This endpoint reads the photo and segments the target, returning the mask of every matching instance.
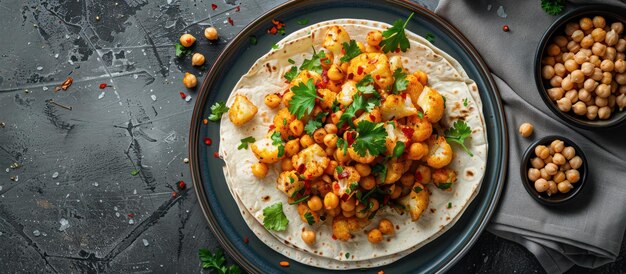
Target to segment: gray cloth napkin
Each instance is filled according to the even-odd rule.
[[[537,92],[533,75],[533,60],[537,46],[544,32],[557,17],[549,15],[542,11],[539,1],[516,1],[512,0],[490,1],[462,1],[442,0],[435,11],[457,27],[475,46],[492,71],[501,95],[507,117],[509,145],[509,160],[505,185],[500,204],[488,229],[496,235],[518,242],[534,254],[548,273],[562,273],[574,265],[593,268],[614,261],[618,255],[626,227],[626,127],[605,131],[588,131],[566,125],[548,109]],[[562,135],[574,141],[581,147],[588,159],[589,171],[586,188],[576,202],[562,208],[547,207],[536,202],[525,190],[522,184],[519,167],[523,152],[535,139],[552,134]],[[518,129],[523,122],[531,122],[536,128],[530,139],[519,136]],[[603,1],[618,5],[626,6],[622,1]],[[507,18],[497,14],[501,5]],[[501,31],[504,25],[510,26],[510,32]]]

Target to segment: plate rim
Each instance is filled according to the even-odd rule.
[[[242,256],[217,224],[207,199],[198,164],[199,155],[198,142],[201,118],[198,114],[203,112],[209,92],[208,87],[214,80],[218,68],[229,53],[228,48],[245,41],[251,33],[253,28],[258,24],[273,18],[272,15],[284,9],[288,10],[316,0],[290,0],[271,9],[254,19],[238,32],[224,48],[216,58],[201,85],[192,113],[189,134],[188,152],[190,160],[189,165],[194,189],[201,208],[209,227],[221,246],[232,259],[246,271],[253,273],[261,273],[260,268]],[[502,124],[500,129],[494,128],[497,134],[502,136],[502,165],[498,173],[495,191],[493,198],[490,202],[484,217],[479,224],[467,243],[454,255],[440,266],[436,273],[442,273],[448,270],[462,258],[476,242],[479,237],[485,230],[499,204],[506,176],[509,155],[508,148],[509,141],[507,131],[508,126],[500,93],[488,67],[481,56],[475,48],[459,30],[443,18],[431,11],[417,4],[401,0],[380,0],[382,2],[401,7],[416,13],[427,16],[436,23],[442,25],[449,35],[461,42],[457,44],[469,54],[477,64],[477,68],[485,77],[486,85],[493,90],[495,96],[493,103]]]

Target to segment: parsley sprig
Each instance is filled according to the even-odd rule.
[[[382,153],[386,150],[385,144],[385,140],[387,136],[387,133],[384,127],[384,123],[374,123],[366,120],[362,120],[364,121],[359,122],[356,128],[358,135],[353,144],[352,145],[354,150],[362,157],[366,156],[366,155],[369,150],[369,154],[374,156],[378,155]]]
[[[305,59],[300,67],[300,70],[307,70],[316,72],[319,74],[321,74],[323,70],[321,63],[322,62],[326,63],[327,64],[331,63],[329,59],[325,59],[324,61],[320,60],[326,58],[325,52],[324,51],[316,52],[314,48],[313,49],[313,54],[311,58],[312,59]]]
[[[221,249],[216,250],[215,253],[213,253],[207,249],[201,248],[198,253],[202,264],[201,265],[203,269],[211,268],[215,270],[220,274],[238,274],[242,273],[241,269],[236,265],[228,265],[226,264],[223,252]]]
[[[300,82],[298,86],[291,87],[291,91],[295,94],[290,102],[288,108],[291,113],[297,116],[298,119],[300,119],[305,115],[307,115],[311,113],[315,105],[315,99],[324,100],[316,95],[316,88],[314,84],[313,79],[310,79],[305,83]]]
[[[185,47],[181,44],[180,43],[176,43],[175,46],[176,53],[175,53],[177,58],[178,56],[179,58],[184,56],[192,54],[191,53],[191,49]]]
[[[454,124],[452,128],[446,129],[444,133],[447,143],[456,143],[460,145],[466,153],[473,157],[473,153],[466,147],[464,142],[467,137],[471,136],[472,131],[465,121],[457,120]]]
[[[282,231],[286,230],[289,221],[283,211],[282,201],[274,204],[263,209],[263,214],[264,218],[263,220],[263,224],[266,229],[277,231]]]
[[[211,121],[218,121],[224,113],[228,112],[229,108],[226,106],[225,102],[221,101],[222,102],[217,102],[212,105],[210,109],[211,113],[208,118]]]
[[[321,112],[314,118],[316,119],[310,119],[305,126],[304,129],[309,135],[313,135],[313,134],[315,131],[316,130],[322,126],[322,120],[327,114],[328,113]]]
[[[393,85],[392,87],[392,91],[394,94],[398,94],[399,92],[407,89],[408,85],[407,74],[403,72],[401,68],[399,68],[394,71],[393,76],[395,80]]]
[[[399,19],[393,23],[392,27],[382,32],[383,39],[379,45],[384,52],[386,53],[394,51],[398,48],[404,52],[410,47],[410,43],[406,36],[405,32],[405,28],[408,23],[414,14],[413,12],[404,22],[402,19]]]
[[[348,42],[344,42],[342,45],[345,52],[344,57],[343,55],[340,59],[341,62],[348,62],[352,59],[361,54],[361,51],[357,44],[355,40],[350,40],[348,44]]]
[[[557,15],[561,13],[564,9],[566,4],[565,0],[542,0],[541,3],[541,8],[547,13],[551,15]]]
[[[298,68],[296,66],[292,66],[288,72],[286,72],[284,76],[285,78],[286,79],[291,82],[298,74]]]

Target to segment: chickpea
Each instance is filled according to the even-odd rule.
[[[622,22],[613,22],[610,27],[612,31],[613,31],[617,34],[621,34],[624,30],[624,26]]]
[[[390,197],[391,199],[395,199],[399,198],[402,193],[402,187],[399,186],[401,185],[395,185],[395,186],[392,193],[391,192]]]
[[[591,55],[589,59],[589,62],[594,65],[594,70],[595,68],[596,67],[600,67],[601,63],[601,61],[600,57],[599,57],[595,55]]]
[[[304,148],[308,147],[314,144],[314,141],[310,135],[306,134],[300,138],[300,145]]]
[[[572,102],[567,97],[563,97],[557,101],[557,105],[559,109],[563,112],[569,112],[571,108],[572,104]]]
[[[606,72],[612,72],[614,68],[614,63],[610,60],[606,59],[602,61],[601,65],[601,69]]]
[[[267,175],[268,171],[269,170],[267,165],[264,163],[259,162],[257,163],[256,163],[251,166],[251,170],[253,175],[258,178],[263,178]]]
[[[604,84],[600,84],[595,90],[596,95],[602,98],[605,98],[609,96],[611,92],[610,93],[610,88],[608,85]]]
[[[595,42],[592,47],[592,53],[595,55],[600,56],[604,56],[604,55],[606,51],[606,45],[603,44],[598,42]]]
[[[579,20],[579,25],[582,30],[589,30],[593,28],[593,22],[590,18],[586,17],[583,18]]]
[[[534,126],[532,124],[528,123],[523,123],[519,128],[519,132],[521,136],[526,138],[527,137],[531,136],[533,133]]]
[[[279,106],[281,102],[281,98],[276,94],[269,94],[264,97],[264,102],[266,106],[273,109]]]
[[[361,177],[363,177],[367,176],[371,174],[371,167],[367,164],[357,163],[355,166],[355,168]]]
[[[579,91],[578,98],[579,100],[585,102],[590,102],[592,98],[592,96],[590,92],[589,93],[586,89],[582,89]],[[587,106],[583,104],[585,107]]]
[[[421,159],[429,153],[429,148],[427,144],[420,142],[416,142],[411,144],[408,150],[407,155],[407,159],[414,160],[419,160]]]
[[[548,163],[545,165],[545,169],[548,174],[548,175],[552,176],[556,174],[558,171],[558,166],[556,164],[552,163]]]
[[[411,175],[413,174],[406,172],[408,173],[403,174],[401,178],[400,179],[400,183],[401,183],[403,187],[411,187],[414,185],[415,179],[414,175]]]
[[[377,31],[371,31],[367,33],[366,40],[367,44],[371,45],[372,46],[378,46],[382,40],[382,34],[380,31],[376,30]]]
[[[614,64],[614,70],[618,73],[622,73],[626,72],[626,61],[619,59],[621,60],[616,60]]]
[[[605,36],[604,42],[605,42],[607,46],[613,46],[617,44],[619,39],[619,37],[617,33],[613,30],[607,32]]]
[[[566,163],[566,158],[560,153],[555,153],[553,156],[552,162],[557,165],[562,165]]]
[[[289,123],[289,128],[291,133],[295,136],[299,136],[303,134],[304,128],[304,124],[301,120],[297,120],[297,119]]]
[[[535,155],[541,159],[546,159],[550,156],[550,152],[548,148],[547,147],[543,145],[538,145],[540,146],[535,147]]]
[[[561,140],[554,140],[552,143],[551,141],[550,148],[555,151],[553,152],[557,152],[559,153],[563,151],[565,143]]]
[[[324,128],[320,128],[316,130],[315,130],[313,134],[313,139],[314,139],[316,143],[321,144],[324,142],[324,138],[327,134],[327,133]]]
[[[562,77],[560,76],[554,76],[550,81],[550,85],[554,87],[560,87],[562,83]]]
[[[545,169],[546,168],[542,168],[541,170],[540,168],[540,174],[542,179],[546,180],[550,180],[552,177],[553,176],[549,175]]]
[[[193,35],[189,34],[183,34],[179,39],[180,44],[185,47],[189,47],[193,45],[196,40],[196,39]]]
[[[554,36],[553,42],[560,47],[565,47],[568,41],[568,39],[566,37],[562,36],[556,36],[555,38]]]
[[[570,191],[573,187],[571,183],[566,180],[559,183],[558,184],[558,188],[559,192],[564,193],[566,193]]]
[[[571,169],[564,172],[568,181],[572,183],[577,183],[580,179],[580,174],[578,170],[574,169]]]
[[[357,218],[361,219],[365,218],[369,216],[369,212],[364,209],[366,209],[366,205],[362,203],[358,205],[357,205],[355,210],[355,214]]]
[[[325,195],[324,200],[324,206],[326,210],[331,210],[337,208],[337,207],[339,204],[339,199],[336,194],[333,193],[333,192],[329,192]]]
[[[582,56],[583,55],[588,58],[594,54],[592,52],[591,49],[582,49],[578,52],[580,52]]]
[[[548,181],[542,178],[540,178],[536,180],[534,184],[535,188],[536,191],[541,193],[542,192],[549,190],[549,186]]]
[[[618,106],[619,107],[620,111],[626,107],[626,94],[620,94],[616,99],[616,103]]]
[[[594,105],[589,105],[591,106],[587,106],[587,110],[586,117],[590,120],[595,120],[597,116],[597,113],[599,109],[598,107]]]
[[[322,209],[322,200],[318,197],[320,196],[313,195],[307,202],[307,204],[311,211],[318,211]]]
[[[369,212],[373,212],[379,209],[379,203],[376,199],[372,198],[369,198],[368,200],[368,204],[370,204],[371,203],[372,205],[369,211]]]
[[[383,240],[382,232],[379,229],[375,228],[368,232],[368,240],[369,242],[374,244],[379,243]]]
[[[374,188],[376,185],[376,181],[374,177],[372,176],[363,176],[359,182],[360,187],[366,190],[370,190]]]
[[[287,91],[289,92],[284,93],[282,97],[282,102],[285,107],[289,107],[289,103],[295,95],[296,94],[292,91]]]
[[[600,28],[597,28],[592,31],[591,35],[595,42],[604,42],[606,35],[607,34],[605,30]]]
[[[323,139],[323,143],[329,148],[335,148],[337,144],[338,138],[339,137],[335,134],[326,134]]]
[[[340,204],[341,208],[344,212],[347,211],[354,211],[356,207],[356,201],[354,197],[352,197],[345,201],[340,201]]]
[[[337,149],[336,147],[326,147],[325,150],[325,152],[327,156],[332,158],[332,157]]]
[[[382,234],[389,235],[393,235],[395,231],[395,229],[393,223],[387,219],[381,219],[379,223],[378,228],[381,232]]]
[[[605,17],[599,16],[595,16],[592,21],[595,28],[604,28],[606,26],[606,22],[604,18]]]
[[[528,176],[529,180],[533,181],[533,182],[538,180],[539,179],[541,175],[539,170],[535,168],[530,168],[528,171]]]
[[[558,63],[554,65],[554,71],[557,76],[564,77],[567,71],[564,65],[560,63]]]
[[[543,67],[542,72],[542,77],[547,80],[547,79],[551,79],[555,74],[554,68],[552,66],[548,65],[547,65]]]
[[[314,245],[316,241],[316,233],[313,231],[306,229],[302,231],[301,237],[304,242],[308,245]]]
[[[604,107],[608,105],[608,98],[604,98],[597,96],[599,97],[595,97],[595,105],[599,108]]]
[[[341,69],[337,64],[332,64],[327,73],[328,78],[333,81],[339,81],[343,79],[344,77],[343,71]]]
[[[570,170],[571,168],[571,166],[568,161],[567,163],[561,166],[560,170],[563,171]]]
[[[547,56],[542,59],[542,65],[547,65],[554,66],[556,62],[555,63],[555,58],[552,56]]]
[[[200,53],[194,53],[192,56],[192,65],[195,66],[202,66],[205,62],[205,56]]]
[[[559,193],[558,192],[557,184],[553,181],[548,181],[549,187],[547,193],[550,197],[553,194]]]
[[[604,120],[610,118],[611,112],[611,108],[608,106],[603,106],[599,108],[598,113],[598,118]]]
[[[581,65],[581,69],[580,70],[584,76],[590,76],[593,72],[593,70],[595,66],[591,63],[590,62],[586,62]],[[589,80],[591,79],[586,79]]]
[[[574,83],[571,81],[570,74],[563,79],[561,83],[561,88],[562,86],[563,90],[568,91],[574,88]]]
[[[531,159],[531,165],[535,168],[540,169],[544,167],[544,161],[540,158],[536,157]]]
[[[565,63],[564,65],[567,71],[570,72],[577,70],[579,67],[579,65],[572,59],[565,61]]]
[[[607,105],[611,110],[615,107],[616,103],[616,96],[612,94],[613,95],[611,95],[607,98],[608,100],[608,105]]]
[[[580,45],[583,49],[587,49],[592,47],[594,43],[593,37],[592,37],[591,34],[587,35],[581,40]]]
[[[615,47],[617,52],[623,53],[622,52],[626,51],[626,39],[619,39]]]
[[[592,73],[591,79],[596,80],[594,81],[599,81],[603,80],[603,74],[602,70],[598,67],[595,67],[594,70],[593,75]]]
[[[580,65],[586,62],[589,58],[585,53],[585,49],[581,49],[581,50],[577,52],[574,56],[574,61],[576,61],[576,63]]]
[[[336,134],[338,131],[338,129],[336,125],[331,123],[329,123],[325,125],[324,124],[324,128],[328,134]]]
[[[569,91],[565,94],[565,98],[569,99],[572,104],[578,101],[578,91],[574,89]]]
[[[574,22],[570,22],[566,24],[565,29],[565,33],[567,36],[571,36],[573,33],[575,31],[579,29],[580,29],[580,27],[578,23]]]
[[[571,51],[567,53],[564,53],[563,60],[568,60],[573,59],[575,53],[577,53],[581,48],[580,44],[574,41],[569,41],[567,45],[567,50]],[[567,58],[565,57],[566,55],[564,54],[567,54]]]
[[[585,115],[587,110],[587,108],[584,102],[580,101],[576,103],[572,106],[572,108],[573,112],[578,115]]]
[[[293,163],[292,165],[292,160],[289,158],[285,158],[281,160],[281,170],[284,171],[290,171],[294,170]]]
[[[626,73],[619,73],[621,74],[617,74],[615,78],[616,82],[621,85],[626,85]]]
[[[559,171],[558,173],[553,176],[552,180],[556,183],[558,184],[566,179],[566,176],[564,172],[563,171]]]
[[[209,27],[204,29],[204,35],[206,38],[207,39],[211,41],[214,41],[218,39],[218,32],[216,28],[214,27]]]
[[[584,37],[585,36],[583,31],[581,30],[577,30],[572,33],[571,37],[574,42],[579,43]]]
[[[581,70],[577,69],[578,70],[574,70],[571,74],[570,73],[571,79],[574,83],[576,83],[580,84],[584,82],[585,78],[583,73]]]
[[[552,160],[553,156],[551,155],[550,155],[545,159],[543,159],[544,163],[551,163],[553,159]],[[550,152],[553,153],[555,153],[551,150],[550,148]],[[545,169],[545,166],[544,167]]]
[[[547,51],[548,55],[553,56],[557,56],[561,51],[559,46],[555,44],[550,44],[547,49]]]
[[[197,80],[196,76],[188,72],[186,72],[182,80],[182,81],[186,88],[192,89],[193,88],[197,86]]]
[[[580,156],[576,156],[569,160],[569,165],[570,163],[571,168],[575,169],[579,169],[582,165],[582,158]]]

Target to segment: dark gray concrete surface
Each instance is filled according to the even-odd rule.
[[[252,19],[282,1],[275,0],[234,1],[149,0],[50,0],[10,1],[0,0],[0,273],[127,273],[131,272],[182,273],[200,272],[197,250],[201,247],[217,248],[218,244],[209,229],[191,187],[189,168],[182,160],[187,156],[188,128],[196,92],[185,90],[181,83],[183,71],[192,71],[201,77],[207,72],[190,67],[189,60],[182,61],[174,57],[174,44],[183,30],[195,33],[198,38],[198,50],[206,55],[209,66],[231,37]],[[544,272],[534,257],[520,246],[485,233],[467,255],[451,272],[510,273]],[[221,33],[220,42],[210,45],[200,34],[207,25],[215,25]],[[625,272],[623,249],[619,261],[593,271],[606,273]],[[74,84],[66,91],[52,91],[69,76],[73,77]],[[172,197],[179,179],[188,183],[187,189]],[[184,91],[194,98],[188,103],[180,98],[179,91]],[[63,105],[72,107],[71,111],[46,102],[49,98]],[[419,2],[433,10],[437,0]],[[582,273],[590,270],[575,267],[571,273]],[[234,27],[227,22],[228,16],[234,20]],[[111,86],[99,89],[101,82]],[[19,163],[19,168],[11,168],[12,163]],[[219,7],[211,10],[212,2]]]

